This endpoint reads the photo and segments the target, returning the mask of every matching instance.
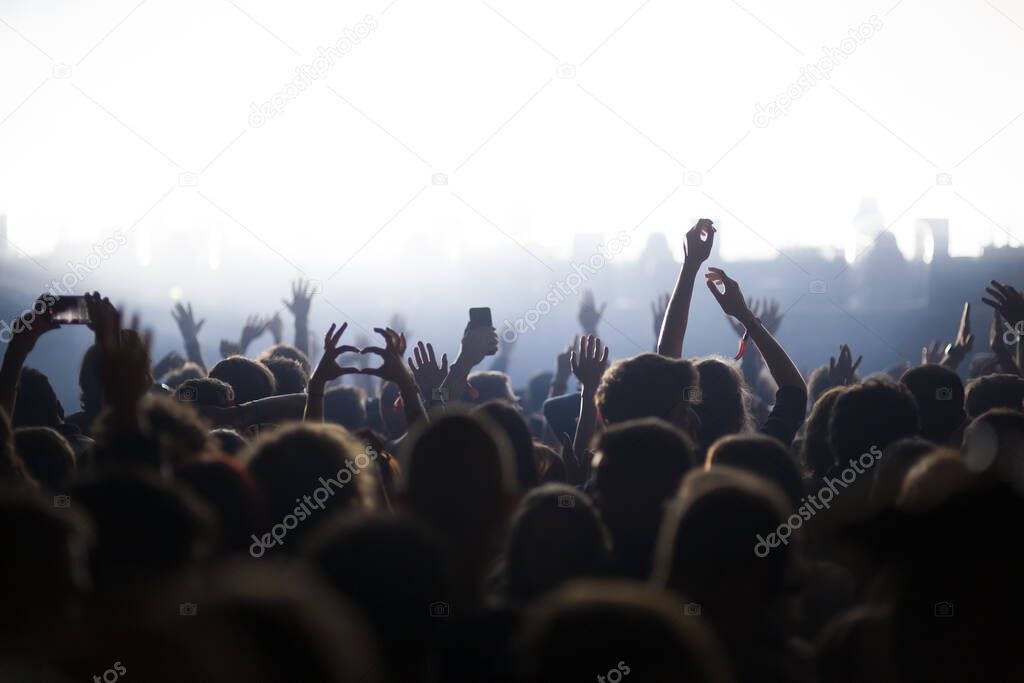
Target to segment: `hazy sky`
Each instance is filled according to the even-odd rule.
[[[474,0],[280,3],[267,0],[137,0],[78,3],[49,0],[0,1],[0,213],[7,215],[10,241],[29,254],[44,254],[61,241],[94,240],[130,226],[132,240],[159,242],[160,233],[196,232],[200,243],[270,249],[297,263],[385,260],[397,241],[426,233],[458,257],[503,248],[567,254],[573,232],[680,231],[702,215],[719,221],[725,258],[762,258],[790,244],[855,249],[854,216],[866,196],[876,198],[883,219],[909,253],[916,218],[950,217],[954,254],[976,254],[984,243],[1019,244],[1024,232],[1020,193],[1024,180],[1024,2],[1016,0],[722,2]],[[346,38],[332,65],[317,55]],[[277,101],[274,116],[250,116],[267,101]],[[302,91],[284,87],[298,77],[310,82]],[[787,110],[761,109],[776,101]]]

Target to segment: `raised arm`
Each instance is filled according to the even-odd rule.
[[[468,326],[464,332],[458,355],[452,364],[448,374],[441,386],[440,391],[444,401],[459,401],[466,387],[468,377],[473,368],[487,356],[496,352],[498,345],[498,336],[494,327],[478,327],[472,328]]]
[[[359,353],[379,355],[383,363],[378,367],[361,369],[360,373],[372,375],[396,384],[399,388],[407,424],[410,428],[419,420],[428,420],[418,387],[411,371],[402,360],[407,347],[405,336],[390,328],[375,328],[374,331],[385,338],[386,347],[366,347]]]
[[[972,348],[975,337],[971,331],[970,320],[970,302],[964,302],[956,340],[946,347],[943,357],[939,363],[955,372]]]
[[[449,369],[447,354],[443,352],[439,365],[436,356],[432,344],[420,341],[413,349],[414,356],[407,359],[411,371],[425,403],[429,405],[438,400],[437,393],[448,373]]]
[[[606,303],[602,303],[600,307],[597,306],[595,300],[592,290],[586,289],[583,293],[578,305],[577,312],[577,319],[585,335],[597,335],[597,326],[602,317],[607,305]]]
[[[0,408],[13,418],[18,383],[23,365],[41,335],[59,327],[50,317],[46,294],[33,305],[31,320],[25,315],[16,319],[10,324],[11,338],[6,349],[0,371]]]
[[[602,346],[601,340],[595,336],[587,335],[580,339],[579,349],[572,352],[571,357],[572,371],[582,385],[580,412],[573,443],[573,451],[579,462],[586,462],[585,453],[589,446],[597,426],[596,392],[608,363],[609,349]]]
[[[556,364],[549,392],[549,397],[559,396],[568,392],[568,381],[572,371],[570,359],[573,351],[576,347],[578,342],[578,336],[574,336],[570,345],[562,352],[556,356]]]
[[[765,326],[753,313],[747,305],[737,282],[727,276],[723,270],[711,267],[706,274],[706,283],[708,288],[726,314],[735,318],[742,324],[764,359],[773,378],[780,389],[784,387],[796,387],[806,393],[806,385],[797,367],[774,337]],[[719,291],[719,285],[724,289]]]
[[[177,324],[183,339],[187,358],[198,365],[205,371],[206,366],[202,356],[200,345],[198,339],[198,334],[205,322],[205,318],[196,323],[191,304],[186,305],[179,302],[171,312],[172,316]]]
[[[713,246],[715,229],[710,219],[702,218],[686,234],[684,245],[685,254],[683,263],[662,322],[657,348],[658,354],[672,358],[681,358],[695,280],[702,264],[710,255]]]
[[[151,333],[140,333],[138,316],[134,317],[128,329],[122,329],[121,313],[106,299],[95,293],[84,295],[92,327],[95,333],[104,403],[111,411],[122,437],[130,438],[138,431],[139,405],[153,383],[151,361],[149,353]]]
[[[1007,343],[1017,367],[1024,367],[1024,295],[1018,290],[1011,286],[992,280],[986,292],[989,296],[982,299],[983,303],[987,304],[1000,314],[1013,331],[1011,335],[1013,343]]]
[[[282,300],[284,304],[292,314],[294,318],[295,340],[294,345],[309,356],[309,314],[312,298],[316,292],[311,282],[300,279],[292,283],[291,296],[291,301]]]
[[[998,310],[995,310],[989,336],[989,343],[995,357],[995,363],[1003,372],[1019,376],[1024,376],[1024,372],[1016,362],[1011,351],[1010,345],[1019,339],[1020,335],[1011,327],[1006,326]]]
[[[283,422],[303,419],[308,401],[308,393],[295,393],[268,397],[225,408],[193,404],[193,407],[199,415],[211,423],[212,427],[223,427],[241,429],[254,425]]]
[[[324,352],[307,385],[307,394],[304,415],[304,420],[322,422],[324,417],[324,405],[326,385],[330,381],[347,374],[354,374],[359,372],[358,368],[341,366],[337,363],[337,359],[342,353],[360,351],[354,346],[339,346],[340,338],[347,328],[347,323],[343,323],[341,327],[336,329],[336,324],[332,324],[324,338]]]

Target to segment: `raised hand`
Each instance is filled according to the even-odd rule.
[[[270,333],[274,341],[274,344],[280,344],[283,340],[283,322],[278,312],[275,312],[274,315],[267,320],[267,329]]]
[[[1015,327],[1024,320],[1024,295],[1018,290],[1011,286],[1002,284],[992,279],[990,286],[986,288],[986,293],[990,296],[982,299],[983,303],[989,305],[1001,315],[1011,327]]]
[[[749,322],[756,318],[744,299],[738,283],[727,276],[724,270],[710,266],[706,274],[706,285],[719,304],[725,314],[734,317],[747,328]],[[720,284],[723,289],[718,289]]]
[[[706,276],[706,285],[726,315],[736,318],[756,346],[778,387],[794,387],[806,393],[806,385],[798,369],[785,351],[764,324],[754,315],[744,298],[738,282],[728,277],[722,269],[709,266]]]
[[[606,303],[602,303],[599,309],[595,304],[594,294],[590,289],[584,291],[578,306],[577,315],[578,320],[585,334],[590,335],[595,335],[597,331],[597,326],[606,308]]]
[[[571,344],[567,346],[565,350],[556,356],[556,366],[554,375],[552,381],[550,396],[557,396],[566,393],[569,378],[572,373],[571,360],[571,355],[578,343],[578,336],[574,336]]]
[[[291,301],[283,299],[281,300],[295,318],[307,318],[310,310],[312,298],[316,292],[312,283],[299,278],[291,284]]]
[[[34,302],[30,314],[14,319],[9,326],[11,333],[10,345],[23,349],[27,352],[33,349],[39,338],[44,334],[61,326],[54,322],[51,315],[50,307],[53,302],[53,296],[44,294]]]
[[[239,344],[243,355],[246,351],[251,343],[267,331],[269,324],[269,320],[256,315],[252,315],[247,318],[241,332]]]
[[[934,364],[939,364],[944,356],[943,349],[943,343],[939,340],[933,339],[929,345],[922,347],[921,365]]]
[[[602,346],[602,342],[597,336],[587,335],[580,339],[578,349],[574,349],[570,355],[570,362],[573,373],[581,383],[586,391],[595,391],[608,365],[609,348]]]
[[[222,358],[227,358],[236,355],[245,355],[240,345],[236,342],[228,340],[221,340],[219,347],[220,353]]]
[[[385,347],[367,347],[361,350],[360,354],[373,354],[381,357],[383,363],[378,367],[369,367],[361,369],[360,373],[378,377],[386,381],[390,381],[402,388],[417,387],[413,374],[403,361],[403,357],[406,350],[407,344],[405,336],[388,327],[389,328],[374,328],[375,332],[385,338]]]
[[[710,219],[702,218],[686,233],[684,244],[684,263],[688,264],[690,268],[698,269],[710,256],[713,246],[716,229]]]
[[[176,323],[182,336],[187,341],[197,339],[198,334],[205,323],[205,319],[201,319],[196,323],[191,303],[185,305],[179,302],[175,304],[175,308],[170,312]],[[95,319],[93,321],[95,325]]]
[[[828,378],[830,387],[839,386],[844,386],[853,383],[856,371],[862,361],[862,356],[858,356],[857,362],[853,362],[851,349],[844,343],[840,348],[839,358],[838,363],[834,357],[830,357],[829,362],[829,371]]]
[[[651,302],[651,309],[655,339],[659,338],[661,328],[670,300],[670,295],[667,293],[661,293],[655,301]]]
[[[110,303],[109,299],[101,297],[98,292],[84,295],[99,353],[100,373],[105,401],[130,421],[135,421],[134,410],[152,384],[150,352],[151,332],[139,333],[139,317],[134,315],[129,329],[121,329],[121,313]],[[192,311],[187,311],[190,319]]]
[[[752,315],[756,318],[760,317],[761,302],[753,300],[751,297],[746,297],[746,306],[751,310]],[[726,318],[727,321],[733,329],[737,336],[742,336],[745,331],[744,327],[738,321],[727,315]]]
[[[305,421],[323,421],[324,407],[324,394],[327,382],[347,374],[355,374],[359,372],[358,368],[339,365],[337,359],[342,353],[351,352],[359,353],[359,349],[352,346],[339,345],[340,340],[347,327],[347,323],[343,323],[339,329],[333,322],[324,337],[324,352],[307,385],[307,395],[304,416]]]
[[[1021,375],[1021,369],[1017,364],[1010,349],[1010,345],[1015,343],[1019,337],[1014,329],[1006,325],[997,309],[994,313],[989,335],[989,344],[995,357],[993,365],[1010,374]],[[990,370],[995,372],[1000,370]]]
[[[291,292],[291,301],[282,300],[284,304],[293,315],[295,332],[294,345],[309,356],[311,346],[309,337],[308,320],[312,298],[316,292],[313,283],[299,279],[292,283]]]
[[[955,370],[972,349],[975,336],[971,331],[970,320],[970,302],[965,302],[963,307],[957,335],[953,343],[947,345],[941,364],[946,367]]]
[[[181,367],[187,361],[182,356],[175,351],[171,351],[155,364],[152,371],[155,378],[160,378]]]
[[[391,317],[388,322],[387,327],[398,332],[399,334],[404,335],[408,338],[412,336],[413,332],[411,328],[408,327],[408,323],[404,316],[396,312]]]
[[[778,300],[770,298],[766,298],[762,300],[761,311],[754,316],[760,319],[767,330],[773,335],[777,334],[783,318]]]
[[[338,365],[337,360],[342,353],[351,352],[359,352],[359,349],[353,346],[339,345],[340,340],[348,325],[344,323],[339,327],[332,323],[324,337],[324,352],[310,379],[309,385],[321,390],[330,381],[347,374],[356,374],[360,370],[356,367]]]
[[[459,359],[466,361],[471,367],[479,364],[486,356],[495,354],[498,350],[499,342],[495,327],[471,327],[467,326],[460,346]]]
[[[421,341],[414,348],[413,352],[415,359],[415,364],[412,356],[407,359],[415,381],[421,393],[426,400],[431,400],[435,392],[442,384],[448,373],[449,367],[447,354],[442,354],[440,366],[438,363],[431,343],[425,344]]]

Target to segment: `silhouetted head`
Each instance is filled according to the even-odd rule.
[[[920,434],[925,438],[939,444],[948,443],[953,436],[962,427],[965,416],[964,409],[964,389],[962,381],[956,372],[940,365],[930,364],[911,368],[904,373],[900,382],[909,389],[917,404],[920,423]]]
[[[829,428],[832,409],[840,394],[846,390],[845,386],[830,388],[820,395],[814,403],[806,423],[805,437],[801,446],[801,459],[805,468],[816,477],[821,478],[836,464],[836,457],[829,444]]]
[[[51,496],[45,497],[4,489],[0,493],[0,517],[5,521],[0,527],[0,543],[6,550],[5,560],[0,564],[0,601],[10,613],[19,615],[17,619],[4,619],[0,625],[5,650],[15,650],[15,643],[47,651],[51,656],[55,641],[68,626],[76,606],[85,596],[90,587],[87,552],[92,530],[87,520],[77,509],[55,506]]]
[[[700,420],[697,441],[700,447],[705,449],[721,437],[746,431],[751,427],[746,407],[747,399],[747,391],[743,376],[735,362],[716,357],[708,357],[696,360],[695,364],[699,377],[699,402],[693,407]]]
[[[809,400],[813,405],[825,392],[837,387],[832,387],[830,381],[830,370],[828,365],[821,365],[814,369],[810,374],[807,381],[808,394]],[[851,384],[855,384],[860,382],[861,378],[858,374],[854,373]]]
[[[992,374],[978,377],[968,382],[965,393],[965,406],[968,417],[974,418],[993,408],[1007,408],[1019,411],[1024,409],[1024,378],[1008,374]]]
[[[49,427],[24,427],[16,430],[14,437],[16,450],[28,472],[41,486],[48,493],[65,493],[75,473],[75,456],[72,447],[62,435]]]
[[[494,371],[480,371],[472,373],[468,376],[468,383],[476,393],[475,397],[470,395],[469,386],[464,397],[467,403],[480,404],[494,400],[500,400],[515,403],[517,399],[512,390],[509,377],[505,373]]]
[[[850,460],[855,459],[872,448],[883,449],[898,439],[917,435],[919,426],[917,406],[912,394],[905,386],[884,379],[868,379],[860,384],[849,387],[837,398],[830,413],[829,432],[829,445],[839,464],[844,466]]]
[[[531,413],[535,413],[541,411],[544,403],[548,396],[550,390],[553,377],[553,373],[549,371],[544,371],[533,374],[530,378],[526,394],[526,409]]]
[[[246,439],[234,429],[219,428],[211,431],[210,436],[214,438],[224,454],[231,456],[238,456],[248,443]]]
[[[388,516],[353,516],[333,520],[322,528],[305,544],[304,553],[339,595],[359,608],[369,620],[383,655],[382,659],[392,670],[391,681],[429,681],[433,663],[429,658],[438,646],[446,619],[439,618],[439,606],[448,607],[452,601],[450,581],[446,569],[446,558],[441,546],[426,527],[411,518]]]
[[[154,683],[237,680],[252,683],[288,683],[294,681],[321,681],[333,683],[359,683],[380,681],[375,644],[368,633],[368,626],[352,606],[340,600],[318,577],[296,565],[284,566],[269,562],[221,563],[180,579],[139,600],[141,604],[115,620],[85,649],[82,679],[119,661],[126,670],[125,680],[136,679]]]
[[[274,395],[276,387],[272,373],[262,364],[242,356],[235,355],[224,359],[220,361],[210,369],[209,376],[226,382],[234,389],[236,403],[240,404]]]
[[[275,379],[276,395],[281,395],[305,393],[308,382],[308,375],[299,362],[279,356],[272,356],[268,358],[261,358],[260,362],[271,371]]]
[[[179,368],[167,374],[162,382],[172,389],[175,389],[187,380],[206,377],[206,372],[197,364],[189,360]]]
[[[235,395],[233,387],[225,381],[211,377],[198,378],[186,380],[177,386],[174,393],[174,398],[179,401],[193,405],[225,408],[235,405]]]
[[[188,492],[154,476],[138,471],[111,474],[79,484],[70,493],[70,500],[74,506],[81,506],[90,516],[96,527],[96,544],[90,556],[93,575],[100,589],[114,591],[124,589],[133,584],[168,577],[193,565],[212,550],[215,533],[215,521],[210,511]]]
[[[513,449],[515,458],[517,478],[520,490],[524,492],[537,485],[538,481],[532,438],[528,427],[517,406],[504,401],[494,400],[481,404],[472,410],[470,414],[483,414],[488,416],[505,434]]]
[[[365,393],[361,388],[353,386],[340,386],[326,392],[324,402],[324,420],[338,424],[353,432],[367,426],[367,415],[365,403],[366,398]]]
[[[64,419],[64,410],[46,375],[34,369],[26,367],[21,372],[13,411],[12,422],[15,427],[56,427],[62,424]]]
[[[377,504],[378,482],[375,464],[376,454],[366,452],[360,443],[338,425],[307,423],[283,426],[253,441],[242,458],[255,481],[264,504],[268,524],[272,524],[272,538],[264,539],[264,547],[283,547],[289,552],[296,552],[298,540],[326,520],[331,512],[372,510]]]
[[[959,453],[951,449],[941,449],[930,454],[921,459],[909,469],[903,480],[902,487],[897,500],[898,508],[919,514],[936,508],[950,500],[976,487],[980,482],[979,478],[970,471]]]
[[[149,395],[144,398],[141,407],[137,431],[126,432],[118,416],[109,411],[104,411],[97,419],[93,427],[95,442],[92,452],[96,467],[102,469],[111,469],[145,467],[158,469],[168,466],[176,466],[214,451],[208,432],[208,427],[188,405],[164,396]]]
[[[11,488],[20,488],[24,487],[34,490],[38,488],[37,483],[28,474],[23,462],[16,452],[14,442],[14,432],[7,415],[0,407],[0,483]]]
[[[672,595],[649,586],[636,583],[605,581],[579,581],[571,584],[539,601],[525,613],[518,647],[520,674],[517,680],[526,683],[613,681],[684,681],[688,683],[722,683],[731,680],[721,647],[699,616],[688,616],[684,604]]]
[[[563,484],[547,484],[532,490],[521,500],[511,522],[505,561],[505,572],[509,597],[517,603],[526,603],[572,579],[599,576],[606,570],[611,548],[611,538],[592,501],[588,496],[574,487]]]
[[[882,457],[874,471],[871,495],[871,504],[874,509],[879,510],[894,505],[898,497],[907,473],[915,465],[926,456],[936,450],[937,446],[933,443],[919,437],[910,437],[897,440],[884,449]]]
[[[892,667],[891,654],[893,648],[899,646],[899,638],[893,633],[888,611],[881,607],[872,605],[855,607],[837,616],[824,627],[818,639],[816,650],[818,680],[840,683],[866,683],[870,681],[893,681],[898,680]]]
[[[1009,485],[1019,494],[1024,494],[1024,413],[1006,408],[997,408],[988,411],[973,420],[964,433],[962,451],[966,466],[970,472],[984,475],[1000,480]]]
[[[488,419],[481,415],[472,416],[450,411],[439,415],[429,424],[419,423],[403,442],[401,456],[404,502],[409,509],[439,532],[447,552],[458,556],[455,560],[460,586],[469,593],[474,593],[485,566],[496,550],[494,543],[517,488],[513,452],[504,433]]]
[[[260,359],[279,357],[293,360],[299,363],[307,375],[311,373],[312,367],[308,356],[302,351],[296,347],[290,344],[280,343],[272,346],[262,353]]]
[[[670,507],[659,539],[654,577],[655,581],[703,605],[714,619],[732,620],[745,613],[754,621],[771,611],[783,594],[792,551],[788,531],[803,524],[799,515],[788,516],[792,510],[781,491],[766,480],[743,471],[722,466],[708,471],[695,471],[686,477],[677,498]],[[794,527],[782,527],[787,521]]]
[[[699,429],[698,419],[692,408],[699,400],[698,373],[692,363],[686,360],[672,359],[654,353],[645,353],[615,363],[605,372],[597,392],[597,405],[601,416],[609,425],[640,418],[658,418],[675,425],[694,438]]]
[[[802,477],[794,459],[787,448],[779,441],[769,436],[756,434],[726,436],[716,441],[709,449],[705,468],[728,466],[749,472],[762,477],[776,485],[786,496],[791,507],[795,509],[800,507],[804,492]]]
[[[665,421],[649,418],[614,425],[599,435],[594,448],[594,497],[614,540],[614,564],[617,572],[634,578],[646,578],[649,573],[657,533],[663,517],[665,503],[676,493],[683,475],[695,465],[693,444],[686,434]]]
[[[243,553],[252,542],[250,536],[257,531],[257,523],[261,520],[255,483],[247,472],[239,463],[222,456],[212,459],[190,462],[175,470],[176,480],[184,483],[198,499],[204,502],[215,515],[218,525],[218,550],[225,553]]]

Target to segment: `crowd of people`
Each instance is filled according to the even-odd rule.
[[[1023,681],[1024,659],[1016,649],[1024,612],[1024,561],[1012,542],[1024,519],[1024,295],[1003,282],[978,283],[993,314],[988,353],[975,353],[969,303],[951,344],[925,346],[920,365],[860,378],[860,361],[846,345],[805,379],[775,337],[783,319],[775,302],[750,300],[722,268],[707,267],[717,229],[704,218],[684,235],[685,256],[673,291],[652,304],[656,351],[618,359],[599,336],[602,309],[589,292],[579,303],[580,334],[521,390],[504,373],[510,353],[493,326],[469,323],[451,360],[428,340],[408,340],[401,320],[375,330],[377,343],[349,332],[343,320],[322,332],[322,352],[311,358],[309,319],[316,292],[300,280],[286,302],[295,341],[287,344],[281,316],[248,318],[239,340],[220,343],[222,358],[208,367],[199,340],[203,324],[189,303],[172,311],[185,347],[152,363],[148,333],[98,293],[84,295],[94,342],[82,355],[78,410],[66,413],[44,373],[25,365],[39,337],[61,327],[48,312],[14,321],[0,371],[0,518],[5,550],[0,681],[187,681],[440,683],[444,681],[745,683]],[[738,334],[736,357],[684,357],[690,308],[699,276]],[[258,356],[247,352],[265,334],[275,342]]]

